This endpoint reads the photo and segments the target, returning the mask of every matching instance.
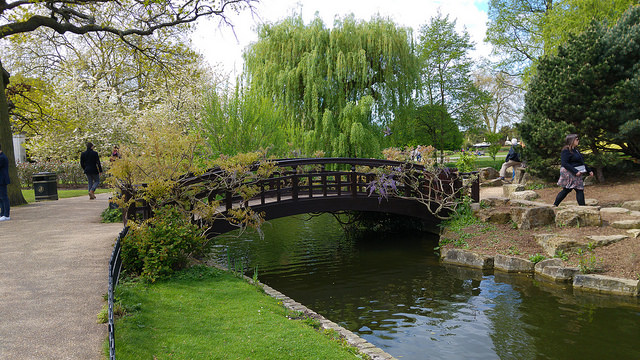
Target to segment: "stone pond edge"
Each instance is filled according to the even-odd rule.
[[[446,264],[461,266],[484,270],[495,270],[509,273],[536,274],[558,283],[569,283],[576,290],[606,294],[636,297],[640,296],[640,280],[634,280],[594,274],[581,274],[577,267],[563,267],[560,259],[548,259],[535,264],[528,260],[512,256],[500,255],[493,256],[481,255],[471,251],[460,249],[447,249],[441,255],[441,261]]]

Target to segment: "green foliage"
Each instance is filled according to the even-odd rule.
[[[319,150],[325,151],[328,156],[352,156],[365,157],[378,155],[381,148],[384,127],[389,126],[400,110],[408,105],[417,86],[417,62],[411,46],[411,30],[397,27],[391,20],[375,18],[368,22],[360,21],[351,16],[336,20],[332,28],[327,28],[318,16],[308,26],[303,23],[302,17],[297,15],[274,24],[266,24],[259,28],[258,41],[245,51],[245,81],[250,91],[270,100],[284,113],[284,128],[291,132],[287,140],[295,142],[293,146],[309,153]]]
[[[448,114],[445,106],[439,105],[424,105],[416,109],[414,117],[410,123],[413,130],[413,142],[424,145],[430,145],[439,150],[452,150],[459,149],[462,144],[462,134],[453,118]]]
[[[640,157],[636,139],[625,137],[636,132],[627,130],[626,124],[640,117],[640,67],[640,42],[636,41],[640,33],[640,5],[630,8],[618,22],[610,28],[601,23],[593,23],[585,32],[569,39],[565,46],[558,48],[558,54],[542,58],[538,66],[538,74],[532,81],[527,97],[523,121],[518,128],[525,143],[530,144],[525,153],[529,165],[535,174],[550,179],[557,175],[553,165],[559,163],[559,153],[565,135],[570,132],[580,133],[581,144],[591,151],[586,161],[599,168],[610,163],[611,159],[603,154],[621,151],[636,158]],[[616,144],[619,149],[611,149],[610,144]]]
[[[175,271],[187,266],[190,259],[202,257],[208,253],[211,243],[201,235],[201,230],[175,208],[171,206],[166,206],[156,210],[155,216],[139,225],[132,224],[130,231],[122,241],[122,258],[123,270],[132,275],[138,275],[144,279],[151,282],[170,275]]]
[[[470,126],[479,117],[472,114],[474,101],[478,98],[483,98],[483,94],[477,91],[471,79],[471,70],[472,62],[468,54],[474,47],[466,30],[459,34],[456,30],[456,21],[450,21],[448,15],[444,17],[439,14],[430,19],[429,23],[422,26],[419,33],[419,43],[417,52],[420,60],[422,86],[419,88],[422,104],[437,105],[444,107],[445,111],[458,121],[459,125],[466,127]],[[441,150],[440,146],[435,146]]]
[[[295,129],[287,126],[282,109],[274,106],[272,101],[256,92],[251,92],[236,85],[235,89],[221,86],[209,92],[203,110],[203,114],[197,129],[207,141],[215,155],[223,154],[231,155],[269,148],[270,153],[280,156],[286,156],[288,150],[287,141],[292,139],[295,135]]]
[[[491,144],[487,150],[491,158],[492,158],[495,162],[497,153],[499,152],[502,146],[500,143],[501,137],[502,139],[502,134],[498,133],[489,133],[486,137],[487,141]]]
[[[123,217],[122,212],[120,208],[106,208],[101,214],[101,218],[103,223],[116,223],[121,222],[123,221]]]
[[[461,152],[457,161],[456,162],[456,166],[460,172],[470,172],[476,170],[476,162],[477,156],[468,152]]]
[[[464,229],[472,225],[478,225],[482,227],[480,230],[489,226],[475,217],[471,208],[469,201],[465,201],[459,205],[455,213],[448,219],[440,223],[439,227],[445,229],[456,238],[446,237],[440,237],[439,246],[434,249],[437,250],[441,247],[452,242],[457,247],[466,248],[470,245],[465,241],[476,234],[467,231]]]
[[[17,170],[21,185],[26,188],[31,187],[34,173],[47,172],[55,173],[58,184],[63,185],[75,186],[87,184],[87,178],[79,164],[79,160],[74,161],[51,161],[29,162],[22,162],[17,164]],[[106,179],[106,173],[110,166],[109,162],[103,161],[102,166],[104,171],[101,176],[100,180],[102,184]]]
[[[544,260],[547,258],[543,255],[537,253],[534,255],[529,256],[529,261],[533,262],[534,264]]]
[[[564,261],[568,261],[569,259],[569,255],[565,252],[562,250],[556,250],[555,255],[554,253],[554,258],[559,258]]]
[[[586,30],[593,21],[606,21],[610,24],[615,23],[629,7],[638,4],[638,0],[620,0],[612,1],[590,0],[554,0],[553,6],[547,14],[542,25],[542,35],[544,40],[545,54],[551,54],[572,37]]]
[[[597,272],[601,270],[600,265],[596,257],[593,253],[593,248],[591,244],[589,244],[586,251],[580,248],[576,252],[578,259],[578,268],[581,273],[585,274]]]

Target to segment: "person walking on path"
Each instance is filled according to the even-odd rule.
[[[88,190],[90,199],[93,200],[95,199],[95,191],[99,185],[100,175],[102,173],[102,169],[98,153],[94,149],[94,145],[89,141],[86,146],[87,150],[81,154],[80,163],[87,177],[88,181]]]
[[[10,183],[10,179],[8,170],[9,164],[8,157],[4,154],[0,144],[0,221],[5,221],[10,220],[10,203],[8,195],[7,187]]]
[[[593,170],[584,163],[584,158],[577,149],[579,142],[578,134],[568,134],[565,139],[565,144],[561,152],[561,161],[560,176],[557,185],[563,188],[557,195],[553,206],[558,206],[571,191],[575,189],[576,195],[576,199],[579,206],[585,206],[584,187],[584,177],[588,174],[593,176]]]
[[[499,174],[499,180],[504,180],[506,175],[507,168],[513,167],[514,170],[519,167],[522,167],[521,154],[522,147],[525,147],[523,142],[518,143],[518,139],[514,138],[511,140],[512,145],[506,157],[505,161],[502,165]]]

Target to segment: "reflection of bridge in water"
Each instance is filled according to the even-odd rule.
[[[307,159],[286,159],[274,160],[277,169],[270,177],[254,181],[250,184],[258,191],[246,201],[232,189],[217,188],[201,192],[198,197],[207,199],[210,203],[216,200],[221,200],[223,205],[219,210],[226,214],[229,210],[249,207],[255,212],[264,214],[266,220],[306,213],[312,213],[346,211],[359,211],[382,212],[417,218],[429,223],[437,223],[440,219],[434,214],[445,215],[451,210],[448,203],[459,199],[466,190],[474,202],[479,201],[479,184],[477,178],[471,177],[472,173],[459,173],[455,169],[443,168],[430,173],[423,165],[376,159],[342,158],[311,158]],[[183,186],[190,186],[212,182],[227,175],[224,170],[217,168],[197,176],[186,178],[181,181]],[[371,193],[371,184],[380,179],[380,173],[386,173],[388,196],[382,198],[376,193]],[[238,228],[222,218],[211,224],[210,235],[225,233]],[[472,184],[463,185],[467,179],[472,179]],[[139,207],[137,212],[148,213]]]

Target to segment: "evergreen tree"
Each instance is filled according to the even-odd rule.
[[[589,161],[596,166],[599,181],[604,181],[602,167],[611,161],[611,153],[619,150],[610,148],[612,144],[618,145],[622,152],[636,158],[640,158],[637,135],[640,128],[638,121],[640,117],[640,75],[640,6],[635,6],[626,11],[619,21],[610,28],[604,23],[594,23],[584,32],[568,40],[565,46],[560,47],[556,55],[545,57],[540,61],[536,77],[532,80],[529,91],[525,98],[525,112],[523,121],[518,128],[525,143],[533,145],[526,148],[527,158],[532,169],[545,177],[556,176],[550,165],[558,163],[560,147],[567,132],[580,133],[582,146],[586,146],[590,152]]]

